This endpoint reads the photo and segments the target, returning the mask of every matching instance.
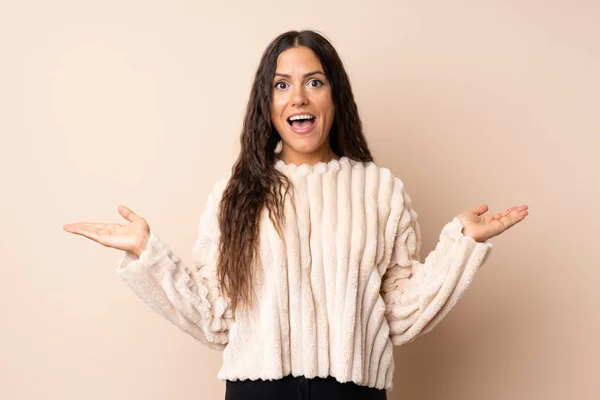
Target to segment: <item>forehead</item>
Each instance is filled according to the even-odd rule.
[[[296,47],[290,48],[280,53],[277,59],[277,65],[276,72],[292,75],[298,74],[299,75],[317,70],[323,70],[321,63],[313,51],[309,48],[305,46]]]

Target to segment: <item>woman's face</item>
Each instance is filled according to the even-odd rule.
[[[320,160],[327,160],[331,153],[328,137],[335,113],[335,108],[332,100],[330,84],[325,75],[321,63],[311,49],[305,46],[299,46],[284,51],[278,56],[276,71],[273,80],[271,112],[271,121],[283,140],[283,148],[280,157],[288,162],[312,162]]]

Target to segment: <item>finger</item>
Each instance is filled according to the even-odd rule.
[[[516,219],[515,223],[520,221],[525,218],[525,216],[529,214],[527,208],[526,204],[521,206],[516,206],[512,207],[505,212],[505,216],[510,216],[511,218]]]
[[[131,222],[132,222],[139,217],[132,211],[132,210],[127,207],[123,205],[119,205],[118,210],[121,215],[126,219]]]
[[[511,207],[494,215],[494,219],[500,219],[508,215],[512,212],[518,207],[514,206],[512,207]]]
[[[108,225],[108,224],[104,223],[86,222],[81,222],[77,223],[67,224],[63,226],[63,230],[70,231],[76,228],[81,228],[81,227],[85,228],[106,229],[107,229]]]
[[[521,210],[516,214],[519,219],[519,221],[523,220],[529,213],[528,210],[524,209],[525,210]]]
[[[101,229],[106,229],[106,228],[108,224],[104,223],[86,222],[81,222],[83,223],[78,223],[82,226],[90,228]]]
[[[502,217],[500,220],[506,229],[507,229],[513,226],[525,218],[523,216],[518,214],[519,213],[511,213]]]
[[[98,242],[100,241],[99,236],[99,232],[93,228],[91,227],[86,227],[82,225],[75,225],[71,227],[69,227],[68,232],[83,236]]]

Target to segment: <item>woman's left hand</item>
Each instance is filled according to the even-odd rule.
[[[461,213],[457,216],[463,225],[462,233],[471,237],[479,242],[484,242],[493,237],[498,235],[524,219],[528,214],[528,206],[524,205],[511,207],[499,213],[492,215],[481,215],[488,211],[488,206],[484,203],[475,208]]]

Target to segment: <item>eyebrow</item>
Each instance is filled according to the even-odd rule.
[[[309,72],[303,75],[304,79],[305,78],[312,75],[319,74],[320,74],[324,76],[326,75],[321,71],[319,70],[314,70],[316,71]],[[275,76],[280,76],[288,78],[291,78],[291,75],[275,72]]]

